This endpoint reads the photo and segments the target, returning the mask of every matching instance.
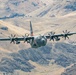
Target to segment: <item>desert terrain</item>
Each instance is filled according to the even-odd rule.
[[[56,35],[57,34],[62,34],[63,32],[63,31],[67,30],[71,32],[76,32],[76,1],[74,0],[37,0],[0,0],[0,21],[0,38],[10,38],[8,37],[12,35],[11,34],[16,35],[16,37],[21,37],[28,33],[30,34],[29,21],[31,21],[33,26],[34,35],[39,35],[39,34],[43,35],[47,35],[49,32],[54,31]],[[72,75],[76,75],[75,69],[76,59],[76,35],[72,35],[69,39],[66,40],[63,38],[62,37],[60,41],[48,41],[47,45],[45,47],[41,47],[36,49],[31,48],[31,47],[29,44],[22,42],[18,45],[14,44],[10,44],[10,41],[0,41],[0,75],[4,75],[4,73],[7,75],[64,75],[68,74],[67,75],[71,74]],[[2,27],[6,27],[8,29],[2,29]]]

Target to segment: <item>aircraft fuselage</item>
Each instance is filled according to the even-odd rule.
[[[30,44],[32,48],[37,48],[43,46],[45,46],[47,42],[47,38],[44,36],[35,36],[33,40],[30,40]]]

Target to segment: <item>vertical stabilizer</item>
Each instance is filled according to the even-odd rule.
[[[30,35],[33,36],[33,32],[31,20],[30,22]]]

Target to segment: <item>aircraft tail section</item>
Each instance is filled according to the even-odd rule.
[[[30,23],[30,35],[33,36],[33,30],[31,20]]]

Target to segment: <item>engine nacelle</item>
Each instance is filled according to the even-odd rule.
[[[16,41],[16,44],[20,44],[20,41]]]
[[[55,40],[58,41],[61,39],[57,37],[56,38],[55,36]]]

